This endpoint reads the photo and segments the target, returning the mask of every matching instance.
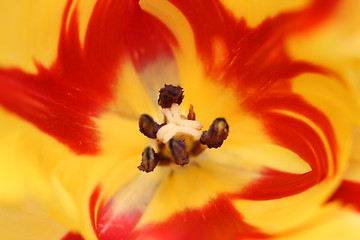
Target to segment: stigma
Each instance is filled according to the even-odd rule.
[[[171,139],[176,136],[192,136],[194,140],[199,140],[201,136],[201,132],[202,126],[200,122],[194,120],[190,120],[181,115],[179,111],[179,104],[173,103],[170,108],[165,108],[161,110],[167,122],[166,124],[159,129],[156,135],[157,139],[158,140],[166,144]]]
[[[139,131],[149,138],[156,140],[157,146],[157,152],[149,146],[145,147],[142,156],[141,164],[138,169],[145,172],[152,172],[157,165],[167,165],[173,163],[177,165],[184,166],[190,162],[190,156],[198,155],[208,148],[217,148],[221,146],[228,136],[229,127],[224,117],[215,119],[207,131],[200,132],[203,127],[201,123],[195,120],[196,116],[194,111],[194,107],[190,105],[189,111],[187,116],[181,115],[179,107],[184,97],[182,87],[170,85],[166,85],[160,91],[158,103],[162,109],[161,111],[164,116],[165,122],[160,124],[154,121],[152,117],[146,114],[142,114],[139,118]]]

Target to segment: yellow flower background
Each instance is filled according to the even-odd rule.
[[[322,0],[264,1],[246,0],[140,0],[20,0],[0,2],[0,238],[6,240],[52,240],[189,239],[360,239],[360,141],[359,137],[360,109],[360,4],[358,0],[330,1]],[[151,174],[137,170],[145,146],[157,147],[155,141],[147,139],[139,132],[138,117],[145,112],[161,123],[163,117],[157,104],[158,91],[165,84],[180,85],[186,94],[180,110],[185,114],[190,104],[194,106],[197,119],[207,129],[216,117],[225,117],[230,127],[229,137],[220,149],[208,149],[197,156],[190,156],[190,164],[183,167],[174,165],[158,166]]]

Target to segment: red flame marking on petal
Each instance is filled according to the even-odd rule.
[[[313,172],[309,172],[302,174],[297,174],[289,173],[267,168],[262,171],[262,177],[254,182],[249,186],[244,188],[240,194],[233,194],[229,196],[236,198],[240,198],[250,200],[268,200],[286,197],[297,194],[310,188],[316,184],[315,175]]]
[[[312,171],[304,174],[295,174],[280,172],[275,170],[267,169],[262,173],[262,177],[244,189],[239,196],[243,198],[254,200],[263,200],[281,198],[296,194],[306,190],[324,179],[328,174],[328,161],[323,143],[316,132],[311,128],[302,122],[287,116],[275,113],[270,113],[263,117],[268,130],[279,144],[293,151],[306,161],[308,162],[312,169]],[[336,160],[336,155],[332,157]]]
[[[290,117],[275,113],[270,113],[264,116],[266,124],[267,129],[279,144],[291,150],[299,155],[303,159],[308,162],[316,176],[318,181],[320,181],[327,176],[328,168],[328,164],[327,160],[326,151],[324,147],[324,144],[317,133],[310,127],[302,122],[296,119]]]
[[[283,13],[271,19],[267,19],[257,27],[252,29],[247,27],[245,19],[237,20],[231,13],[225,9],[219,0],[211,0],[207,1],[197,0],[170,0],[186,17],[191,25],[195,36],[196,46],[199,54],[206,65],[206,69],[210,75],[219,74],[223,74],[224,70],[231,72],[235,72],[237,76],[243,76],[243,79],[236,79],[242,82],[241,88],[248,84],[250,79],[252,83],[257,83],[256,78],[247,78],[246,73],[254,73],[263,70],[267,67],[275,67],[274,73],[278,68],[275,66],[287,59],[284,49],[284,40],[286,36],[292,33],[312,29],[329,17],[341,0],[325,0],[315,1],[307,8],[295,12]],[[221,72],[212,72],[215,68],[214,64],[215,58],[213,48],[213,40],[221,39],[226,47],[228,54],[228,69],[221,69]]]
[[[137,230],[131,235],[129,236],[128,240],[133,240],[137,239],[141,236],[145,236],[149,239],[184,240],[182,239],[193,240],[197,240],[240,239],[263,239],[269,237],[253,227],[244,222],[243,218],[230,202],[229,200],[224,197],[218,197],[218,198],[210,202],[201,209],[189,210],[176,214],[166,221],[159,223],[147,225]]]
[[[336,138],[330,122],[326,116],[320,111],[306,102],[299,96],[288,93],[281,92],[281,87],[279,93],[270,93],[265,96],[262,96],[251,108],[260,116],[269,132],[279,144],[292,150],[306,160],[317,174],[326,176],[328,168],[329,160],[325,152],[324,144],[317,133],[309,126],[305,123],[295,119],[272,112],[274,110],[289,110],[287,111],[298,113],[309,119],[321,129],[327,140],[331,150],[332,164],[336,172],[337,166],[337,147]],[[311,146],[313,150],[313,154],[306,154],[302,152],[308,151],[306,145]]]
[[[171,41],[171,34],[158,21],[141,11],[136,1],[127,2],[123,1],[97,1],[89,22],[85,38],[84,46],[81,46],[78,29],[77,10],[70,14],[70,7],[74,1],[68,0],[63,16],[62,25],[58,48],[58,56],[54,64],[48,70],[38,64],[38,74],[34,75],[25,73],[19,70],[8,70],[0,69],[0,104],[7,109],[17,114],[66,145],[79,154],[95,154],[100,150],[98,144],[99,139],[97,130],[92,118],[98,116],[114,98],[114,89],[118,81],[118,73],[121,69],[121,63],[127,54],[133,56],[135,51],[141,49],[145,50],[136,59],[136,65],[140,66],[153,59],[164,54],[171,55],[167,41]],[[142,28],[136,29],[128,28],[129,21]]]
[[[103,202],[99,203],[100,199],[101,187],[99,186],[94,189],[94,190],[90,198],[89,203],[89,210],[91,222],[93,229],[99,240],[119,240],[126,239],[132,231],[141,217],[142,213],[139,211],[129,209],[129,211],[125,214],[117,214],[114,209],[114,205],[110,202],[105,205],[104,207]]]
[[[337,190],[330,199],[329,202],[338,201],[342,202],[345,205],[349,205],[355,207],[355,208],[359,213],[360,211],[360,183],[346,180],[344,180],[341,184]]]
[[[85,240],[80,234],[74,233],[69,232],[69,233],[64,236],[61,240]]]
[[[265,171],[269,175],[254,183],[252,191],[254,194],[259,191],[258,195],[246,196],[253,199],[263,199],[276,198],[295,194],[305,190],[328,176],[329,163],[337,170],[337,145],[335,135],[330,122],[326,115],[291,91],[291,79],[303,73],[333,74],[330,71],[307,63],[292,60],[287,54],[285,46],[286,38],[291,34],[313,29],[328,18],[333,13],[340,2],[339,0],[325,0],[315,1],[307,7],[299,11],[283,13],[273,18],[269,18],[255,28],[249,28],[244,19],[237,20],[230,12],[225,10],[219,0],[212,0],[204,2],[199,0],[187,1],[171,0],[187,18],[194,32],[197,50],[199,55],[203,61],[205,70],[209,78],[221,84],[230,86],[237,91],[242,107],[257,117],[264,123],[266,129],[277,144],[288,148],[299,155],[310,164],[313,172],[305,174],[291,174],[276,172]],[[326,137],[327,143],[323,142],[318,133],[305,123],[290,117],[273,112],[277,110],[283,110],[302,115],[318,126]],[[214,42],[220,42],[226,53],[221,67],[216,66],[216,53],[213,49]],[[268,177],[280,185],[272,187],[275,192],[271,195],[261,192],[264,188],[268,188]],[[324,144],[329,144],[331,151],[331,157],[327,155]],[[290,184],[281,184],[281,180],[288,180]],[[300,187],[295,186],[296,181]]]
[[[170,31],[166,28],[164,24],[151,15],[142,11],[139,7],[138,0],[129,0],[127,11],[125,12],[122,25],[126,33],[124,36],[125,43],[128,51],[136,68],[141,69],[149,60],[156,59],[161,54],[166,57],[174,58],[174,56],[169,45],[170,42],[173,46],[177,46],[177,41]]]
[[[91,196],[90,195],[89,206],[89,210],[90,218],[94,231],[96,231],[96,220],[95,216],[96,208],[98,204],[99,199],[101,191],[101,187],[99,186],[97,186],[94,190]],[[98,206],[98,210],[99,209],[103,206]]]
[[[132,211],[123,215],[116,215],[112,209],[110,205],[108,208],[103,209],[103,211],[99,212],[100,216],[99,221],[97,225],[97,235],[100,240],[120,240],[127,239],[131,233],[141,217],[142,213],[139,211]]]

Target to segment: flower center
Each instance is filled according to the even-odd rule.
[[[208,130],[201,133],[202,124],[195,120],[194,106],[190,105],[188,116],[180,115],[179,106],[184,98],[183,93],[183,89],[178,86],[166,85],[160,91],[158,102],[162,109],[162,113],[165,118],[165,123],[159,124],[153,120],[151,116],[144,114],[139,117],[139,128],[141,133],[148,137],[156,140],[158,147],[158,153],[150,146],[145,148],[142,154],[142,159],[141,163],[138,167],[141,171],[150,172],[158,165],[166,165],[172,163],[182,166],[190,162],[189,156],[194,156],[199,154],[207,148],[219,148],[228,135],[229,130],[229,126],[224,118],[219,118],[215,119]]]

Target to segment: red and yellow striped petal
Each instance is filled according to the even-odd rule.
[[[280,14],[285,12],[296,11],[300,9],[304,8],[312,2],[307,0],[283,1],[275,1],[271,0],[261,1],[253,1],[239,0],[241,1],[233,0],[222,0],[221,3],[223,3],[227,10],[233,14],[239,19],[243,18],[250,27],[255,27],[262,23],[266,19],[275,17]]]
[[[150,29],[158,30],[153,27],[161,25],[154,20],[145,22],[154,18],[139,11],[134,3],[116,2],[108,3],[98,2],[91,14],[84,39],[80,35],[83,28],[81,24],[78,32],[78,11],[76,5],[83,6],[83,2],[68,1],[58,30],[59,38],[57,54],[50,67],[37,60],[35,73],[22,65],[3,63],[0,76],[0,84],[3,91],[0,95],[0,101],[5,110],[1,110],[2,133],[2,139],[1,180],[8,183],[1,186],[0,190],[2,194],[1,201],[23,203],[28,195],[36,197],[57,220],[63,223],[70,230],[82,232],[87,239],[94,239],[94,231],[91,226],[93,220],[89,210],[89,199],[98,185],[106,183],[106,175],[114,168],[120,170],[115,173],[122,175],[120,181],[108,183],[102,194],[108,198],[112,191],[122,186],[127,180],[121,172],[127,173],[130,168],[137,174],[136,167],[138,160],[132,161],[130,167],[126,167],[133,154],[139,155],[139,151],[147,142],[138,132],[136,119],[139,114],[149,110],[152,104],[141,81],[150,81],[157,73],[150,72],[160,64],[167,63],[171,68],[171,56],[164,41],[159,33],[154,34],[153,43],[141,41],[144,34],[152,34]],[[129,26],[127,21],[133,21],[137,16],[143,18],[144,27],[149,26],[143,32],[138,27],[135,32]],[[114,19],[125,19],[122,27],[113,24]],[[80,22],[89,16],[89,8],[84,13],[80,13]],[[134,141],[136,134],[139,138],[138,145],[128,141],[128,135]],[[129,60],[136,57],[137,63],[133,66]],[[24,9],[29,9],[30,3],[24,1]],[[159,62],[146,63],[154,58]],[[5,15],[16,21],[16,16]],[[145,48],[140,52],[136,52],[140,46]],[[134,70],[142,70],[143,76]],[[159,48],[154,49],[154,41]],[[11,68],[20,66],[25,69]],[[123,39],[124,35],[132,39]],[[87,3],[91,8],[94,4]],[[47,32],[46,28],[39,31]],[[164,75],[170,73],[162,71]],[[128,44],[124,47],[126,40]]]
[[[46,207],[46,211],[54,218],[53,226],[63,226],[61,239],[175,239],[264,238],[276,236],[292,237],[300,227],[323,218],[332,209],[333,203],[323,206],[329,199],[351,205],[357,202],[348,195],[358,191],[357,183],[347,181],[340,183],[349,166],[353,148],[352,125],[360,120],[356,83],[348,80],[341,69],[325,63],[302,56],[292,49],[293,39],[320,27],[340,6],[340,1],[295,1],[253,11],[242,11],[251,3],[229,1],[203,1],[153,0],[131,1],[69,1],[56,9],[64,9],[61,15],[50,15],[56,27],[50,30],[48,23],[41,27],[43,33],[51,32],[48,52],[36,49],[43,40],[43,35],[36,35],[35,41],[28,36],[31,48],[23,48],[13,54],[9,51],[22,44],[20,37],[12,46],[11,39],[22,35],[16,32],[4,39],[4,54],[0,56],[0,87],[1,121],[5,123],[0,148],[6,157],[0,161],[2,167],[0,180],[11,183],[0,187],[1,201],[22,203],[31,196]],[[230,125],[231,136],[221,149],[215,151],[209,150],[192,159],[193,164],[181,168],[173,166],[160,167],[150,174],[141,173],[136,169],[142,147],[156,143],[146,140],[138,131],[137,120],[138,114],[147,113],[161,121],[158,109],[154,105],[158,88],[165,83],[179,83],[186,90],[183,112],[192,103],[199,119],[207,128],[215,117],[226,117]],[[299,236],[317,236],[322,230],[340,222],[332,219],[307,230],[302,230]],[[356,221],[358,215],[338,209],[331,211],[343,222]],[[16,21],[16,16],[2,15],[13,20],[14,27],[26,23],[29,18],[28,12]],[[48,16],[39,8],[35,24],[29,23],[29,33],[36,32],[34,25]],[[24,0],[24,12],[33,6]],[[4,11],[15,9],[9,3]],[[17,53],[21,61],[12,58]]]

